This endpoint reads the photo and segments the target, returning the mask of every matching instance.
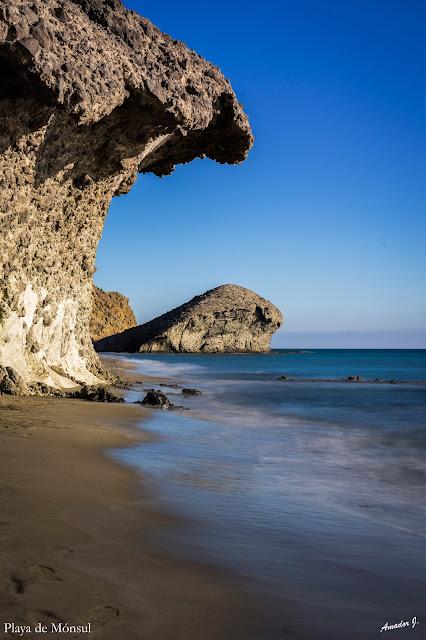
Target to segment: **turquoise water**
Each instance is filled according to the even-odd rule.
[[[308,350],[298,353],[281,351],[258,355],[137,355],[129,357],[142,373],[167,378],[169,383],[198,387],[203,395],[186,398],[176,387],[163,388],[174,403],[186,406],[190,411],[156,412],[142,426],[159,436],[153,442],[115,453],[120,459],[141,469],[152,487],[153,507],[185,516],[182,525],[163,528],[161,544],[180,553],[223,568],[246,580],[254,590],[268,597],[274,616],[290,606],[293,618],[285,623],[294,637],[324,640],[376,638],[383,625],[417,617],[419,623],[414,629],[393,631],[394,637],[407,632],[410,638],[423,638],[426,621],[426,492],[426,351],[378,350]],[[344,382],[348,375],[362,376],[362,383]],[[141,390],[129,392],[129,401],[144,396]],[[287,382],[278,380],[279,375],[287,375]]]
[[[288,375],[298,379],[302,378],[329,379],[343,379],[350,375],[360,376],[373,380],[377,378],[388,380],[415,381],[419,380],[426,381],[426,350],[337,350],[304,350],[300,351],[274,350],[267,354],[216,354],[212,355],[200,354],[134,354],[125,357],[143,363],[143,371],[152,375],[165,375],[197,371],[197,376],[204,378],[253,378],[261,374],[273,376]]]

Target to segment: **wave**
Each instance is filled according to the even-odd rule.
[[[195,373],[199,373],[206,368],[201,365],[185,363],[174,363],[151,359],[144,357],[142,358],[135,356],[122,357],[133,364],[137,363],[137,369],[139,373],[151,376],[169,378],[176,378],[182,375]]]

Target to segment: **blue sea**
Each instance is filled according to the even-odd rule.
[[[157,380],[144,385],[164,390],[175,404],[185,406],[185,410],[151,411],[149,420],[140,425],[156,436],[148,443],[114,452],[115,457],[143,471],[144,483],[150,486],[154,509],[178,514],[180,523],[163,527],[158,543],[166,549],[223,569],[270,602],[271,612],[279,620],[280,610],[288,612],[285,622],[287,637],[317,640],[360,640],[382,637],[381,627],[407,621],[411,625],[387,632],[393,637],[426,638],[426,350],[305,350],[296,351],[276,350],[269,354],[235,355],[137,354],[118,356],[131,362],[141,374],[163,379],[161,388]],[[201,396],[184,396],[176,385],[198,388]],[[144,398],[142,387],[128,392],[128,402]],[[347,376],[360,376],[360,382],[346,382]]]

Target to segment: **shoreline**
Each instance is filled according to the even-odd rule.
[[[170,399],[179,404],[181,386],[199,388],[202,396],[181,400],[191,412],[156,412],[156,418],[147,426],[160,440],[136,451],[123,452],[121,460],[142,470],[148,469],[152,486],[161,494],[165,513],[176,510],[186,518],[181,529],[162,532],[163,548],[174,548],[200,563],[207,561],[248,578],[261,595],[271,595],[266,610],[292,611],[287,628],[293,630],[293,637],[328,640],[340,638],[343,627],[348,640],[373,637],[407,593],[415,609],[422,612],[423,604],[416,594],[415,581],[422,578],[414,557],[421,552],[421,508],[424,502],[417,488],[423,464],[419,456],[412,451],[413,444],[422,445],[420,412],[408,408],[424,405],[423,388],[390,386],[341,385],[300,385],[300,393],[295,397],[296,386],[255,374],[264,367],[261,358],[242,371],[236,358],[231,366],[218,359],[207,364],[202,356],[190,363],[188,358],[173,358],[162,355],[157,365],[152,357],[131,363],[141,372],[172,377]],[[386,549],[408,550],[404,561],[389,570]],[[358,358],[343,358],[352,371]],[[386,358],[377,364],[386,374]],[[370,587],[363,578],[369,575]]]
[[[73,625],[91,625],[90,637],[111,640],[122,638],[130,640],[221,639],[249,639],[285,637],[281,625],[238,578],[222,571],[165,553],[154,545],[157,528],[179,524],[179,517],[173,514],[156,513],[149,505],[150,496],[144,484],[142,474],[110,457],[107,451],[149,441],[152,436],[137,427],[150,413],[139,405],[90,403],[86,401],[55,398],[4,396],[0,398],[0,442],[2,453],[0,491],[1,520],[0,587],[1,632],[6,621],[32,628],[39,622],[50,626],[61,621]],[[125,371],[131,385],[133,376]]]
[[[397,376],[388,378],[377,376],[368,377],[348,372],[338,377],[305,377],[293,373],[276,371],[266,373],[262,371],[248,378],[247,381],[254,381],[261,380],[267,382],[275,382],[288,385],[311,384],[319,384],[342,385],[354,387],[361,386],[426,386],[426,378],[402,379]],[[175,382],[175,376],[157,376],[133,372],[137,367],[137,359],[132,360],[132,356],[143,355],[147,357],[172,356],[177,359],[189,356],[227,357],[252,355],[259,356],[270,356],[274,355],[272,351],[268,353],[253,354],[229,353],[200,354],[188,353],[165,353],[139,354],[125,353],[121,354],[104,352],[99,353],[100,358],[113,373],[119,377],[125,373],[131,384],[144,383],[162,384],[162,386],[169,386],[166,381]],[[343,349],[339,351],[349,351]],[[381,351],[390,351],[385,349]]]

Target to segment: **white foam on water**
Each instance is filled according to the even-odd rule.
[[[132,357],[122,358],[136,365],[139,373],[147,375],[168,378],[176,378],[182,375],[186,375],[194,373],[198,373],[206,368],[198,364],[182,363],[174,363],[151,359]]]

